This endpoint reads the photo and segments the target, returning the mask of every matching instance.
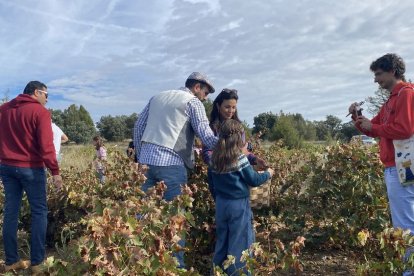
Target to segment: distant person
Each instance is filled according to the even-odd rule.
[[[60,128],[56,124],[52,122],[53,141],[56,153],[56,156],[59,163],[61,160],[60,150],[61,148],[61,144],[65,143],[69,140],[68,138]]]
[[[96,152],[96,155],[93,163],[97,173],[100,183],[104,184],[105,180],[105,172],[106,174],[104,161],[108,160],[107,159],[107,152],[103,142],[103,139],[99,136],[95,136],[93,139],[93,144],[95,148]]]
[[[139,168],[138,163],[137,154],[136,156],[134,142],[132,141],[130,141],[127,148],[126,153],[129,158],[133,158],[134,162],[134,169],[137,170]]]
[[[145,192],[150,188],[155,186],[157,182],[163,180],[167,187],[164,197],[166,201],[171,201],[181,193],[181,187],[187,183],[187,169],[194,169],[194,153],[193,149],[195,136],[198,136],[206,147],[213,148],[217,140],[209,126],[203,102],[211,92],[215,91],[211,81],[204,75],[198,72],[194,72],[187,79],[184,88],[162,92],[152,98],[141,113],[135,125],[134,132],[134,140],[135,150],[140,164],[149,165],[146,174],[147,179],[141,188]],[[175,255],[179,262],[179,267],[184,268],[183,251]],[[184,247],[184,240],[181,240],[180,245]]]
[[[135,163],[138,163],[137,156],[136,157],[134,142],[132,141],[130,141],[128,145],[128,147],[126,151],[128,157],[133,157]]]
[[[45,258],[45,246],[47,222],[47,195],[45,166],[50,169],[55,187],[60,190],[63,183],[60,175],[54,147],[50,113],[44,106],[47,101],[48,95],[47,86],[39,81],[31,81],[26,86],[23,93],[19,95],[14,99],[0,106],[0,174],[4,188],[5,195],[3,229],[3,238],[5,257],[5,272],[26,268],[31,265],[32,275],[37,275],[41,273],[40,266]],[[21,260],[18,252],[17,233],[19,214],[23,192],[26,193],[31,210],[30,262]]]
[[[246,156],[243,152],[246,143],[243,136],[244,130],[242,124],[235,120],[231,119],[227,119],[221,124],[219,135],[219,140],[213,151],[210,167],[212,171],[209,175],[209,182],[213,184],[216,196],[216,209],[215,213],[216,229],[216,236],[217,238],[213,260],[214,265],[223,268],[223,263],[229,254],[235,257],[235,266],[232,265],[224,271],[229,275],[238,275],[237,271],[243,267],[243,265],[240,260],[243,251],[248,249],[254,241],[254,234],[252,222],[253,218],[250,203],[250,195],[249,186],[256,187],[264,183],[272,177],[274,171],[269,168],[264,173],[257,173],[250,164]],[[247,273],[246,269],[243,273]]]
[[[135,152],[135,149],[133,141],[130,141],[128,145],[128,147],[126,151],[126,153],[128,157],[132,157]]]

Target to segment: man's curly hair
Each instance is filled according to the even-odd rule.
[[[374,72],[375,71],[379,69],[383,70],[385,72],[390,72],[395,71],[395,72],[394,76],[398,79],[405,81],[405,75],[404,77],[405,69],[405,64],[402,58],[396,54],[392,53],[389,53],[385,55],[372,62],[370,66],[370,70]]]

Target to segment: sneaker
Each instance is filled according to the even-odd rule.
[[[5,272],[13,271],[14,270],[27,269],[30,265],[30,261],[26,260],[25,261],[21,260],[19,260],[19,261],[11,265],[6,265],[5,268]]]
[[[33,276],[37,276],[44,275],[43,270],[42,264],[38,264],[40,265],[31,266],[31,275]]]

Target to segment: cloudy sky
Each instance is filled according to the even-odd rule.
[[[11,98],[19,94],[29,80],[40,80],[48,85],[50,94],[48,106],[55,109],[65,109],[71,104],[84,105],[96,122],[103,115],[129,115],[134,112],[139,113],[150,98],[158,92],[183,86],[186,78],[193,71],[205,72],[212,79],[217,91],[225,87],[238,89],[240,98],[238,105],[240,117],[252,126],[254,116],[264,112],[300,113],[308,120],[321,120],[331,113],[345,121],[347,108],[351,102],[363,100],[374,93],[377,88],[369,68],[370,62],[386,53],[393,52],[400,54],[406,61],[408,78],[414,79],[414,1],[350,0],[337,1],[321,0],[248,0],[175,0],[128,1],[76,0],[67,1],[47,0],[0,0],[0,98],[6,94]]]

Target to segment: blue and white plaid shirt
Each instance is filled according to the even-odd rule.
[[[147,124],[150,105],[150,101],[144,108],[134,126],[134,139],[135,151],[137,155],[139,163],[144,164],[158,166],[185,165],[182,159],[173,149],[146,142],[141,143],[141,139]],[[218,140],[215,136],[209,125],[204,106],[200,100],[196,97],[188,102],[185,113],[189,118],[192,127],[195,133],[206,147],[212,149]],[[188,88],[179,88],[182,90],[192,93]]]

